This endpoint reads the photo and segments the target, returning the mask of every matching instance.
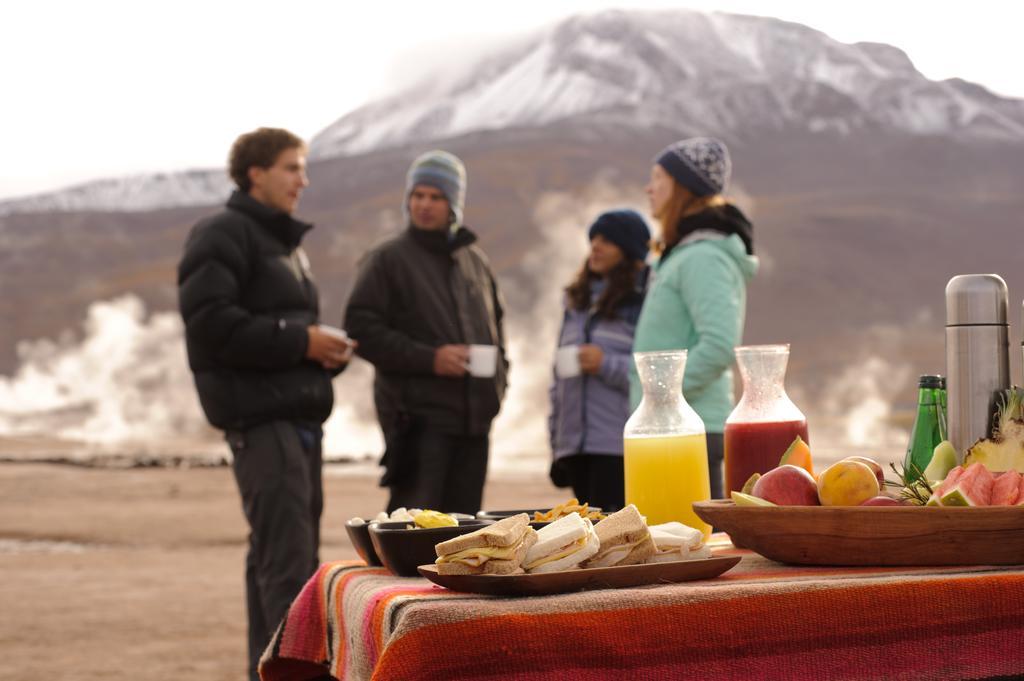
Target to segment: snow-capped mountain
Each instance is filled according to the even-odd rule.
[[[140,174],[85,183],[51,193],[44,193],[0,202],[0,214],[83,211],[144,211],[175,207],[209,205],[223,202],[230,192],[232,186],[226,172],[222,170],[193,170],[175,173]]]
[[[975,84],[956,79],[934,83],[919,73],[901,49],[878,43],[843,44],[810,27],[769,18],[678,10],[651,12],[609,11],[567,19],[529,37],[434,73],[406,91],[372,103],[342,117],[311,140],[312,160],[337,158],[506,129],[531,130],[554,136],[569,130],[618,130],[621,137],[640,131],[663,129],[685,134],[718,134],[733,144],[757,140],[767,132],[785,132],[802,136],[883,132],[910,137],[954,136],[961,141],[1024,141],[1024,100],[1000,97]],[[222,168],[101,180],[54,192],[0,202],[0,215],[57,211],[143,211],[163,208],[219,204],[231,188]]]
[[[735,166],[728,194],[752,220],[761,267],[749,291],[743,341],[750,344],[790,342],[795,353],[786,382],[800,405],[816,405],[818,424],[844,422],[852,414],[874,414],[887,430],[892,426],[884,404],[914,399],[917,375],[934,372],[943,363],[943,291],[951,275],[968,272],[998,272],[1017,296],[1024,288],[1019,252],[1024,176],[1024,101],[1004,98],[965,81],[930,82],[896,48],[874,44],[844,45],[806,27],[769,19],[683,12],[602,14],[578,17],[453,69],[443,68],[418,88],[350,113],[315,139],[311,182],[299,215],[317,225],[304,242],[318,280],[324,322],[339,324],[362,254],[402,225],[402,191],[409,161],[428,145],[444,146],[463,158],[470,173],[467,218],[491,259],[506,300],[509,337],[522,339],[522,359],[513,358],[519,393],[502,410],[526,430],[544,424],[552,345],[561,316],[561,291],[583,259],[588,224],[605,209],[643,206],[651,155],[671,140],[697,133],[720,134],[730,146]],[[62,366],[45,385],[61,386],[65,375],[82,376],[75,343],[92,352],[97,339],[119,338],[127,352],[170,338],[165,321],[177,318],[176,266],[189,228],[223,201],[229,183],[221,169],[105,181],[0,206],[0,320],[0,392],[4,374],[33,377]],[[162,402],[190,381],[178,341],[154,367],[145,352],[115,364],[129,393]],[[373,424],[372,392],[367,383],[354,384],[350,369],[338,394],[338,406]],[[97,334],[91,305],[104,300],[121,310],[130,295],[154,313],[149,323],[125,313],[111,316],[114,332]],[[91,424],[77,432],[97,432],[90,411],[75,412],[80,389],[54,399]],[[860,427],[842,437],[863,447],[879,442]],[[96,405],[127,405],[117,418],[134,424],[128,402],[99,398]],[[173,361],[180,368],[170,384],[157,377]],[[152,417],[177,424],[175,408]],[[48,411],[33,423],[55,423]],[[1011,337],[1022,337],[1015,317]]]
[[[570,119],[647,128],[654,126],[701,130],[737,139],[758,131],[788,129],[846,134],[858,129],[879,129],[921,135],[963,134],[984,138],[1024,140],[1024,101],[1003,99],[980,87],[959,81],[932,82],[919,73],[901,49],[877,43],[842,44],[811,28],[770,18],[687,11],[645,12],[612,11],[570,18],[520,45],[484,56],[471,71],[446,82],[443,76],[348,114],[316,136],[311,146],[314,157],[325,158],[503,128],[543,126]]]

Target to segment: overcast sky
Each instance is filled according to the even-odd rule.
[[[606,8],[689,8],[774,16],[818,29],[843,42],[884,41],[905,50],[920,71],[933,80],[957,76],[982,84],[998,94],[1024,98],[1024,4],[1013,0],[979,0],[951,2],[897,0],[845,2],[766,0],[706,2],[615,2],[574,0],[498,3],[485,0],[442,0],[434,2],[276,0],[178,0],[174,2],[95,0],[37,0],[4,4],[0,14],[0,98],[2,102],[0,198],[40,192],[83,181],[138,172],[220,166],[235,135],[261,125],[284,126],[308,138],[349,111],[443,61],[442,56],[518,36],[575,13]]]

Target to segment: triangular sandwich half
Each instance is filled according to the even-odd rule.
[[[668,562],[684,560],[691,560],[711,557],[710,549],[704,544],[704,536],[701,531],[678,522],[673,521],[649,527],[654,542],[656,546],[656,552],[647,562]]]
[[[504,519],[475,531],[438,543],[435,547],[437,558],[436,563],[439,574],[448,575],[491,574],[510,574],[521,570],[521,564],[527,552],[537,539],[537,533],[529,524],[529,516],[523,513]]]
[[[655,553],[656,549],[644,518],[633,503],[620,510],[609,515],[595,525],[595,531],[600,542],[600,550],[582,566],[586,568],[620,566],[644,563]]]
[[[539,529],[537,542],[530,548],[523,562],[523,569],[529,573],[543,573],[574,569],[582,562],[597,553],[601,544],[589,519],[583,518],[575,511]]]

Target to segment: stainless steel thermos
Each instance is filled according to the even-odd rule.
[[[965,451],[979,439],[989,436],[992,418],[995,411],[997,394],[1010,386],[1009,358],[1008,291],[1005,281],[996,274],[955,275],[948,283],[946,289],[946,360],[948,404],[948,436],[962,462]]]

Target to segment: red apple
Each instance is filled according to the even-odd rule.
[[[752,495],[779,505],[798,505],[803,506],[820,505],[816,481],[804,468],[786,464],[771,470],[762,475],[755,483],[752,490]]]

